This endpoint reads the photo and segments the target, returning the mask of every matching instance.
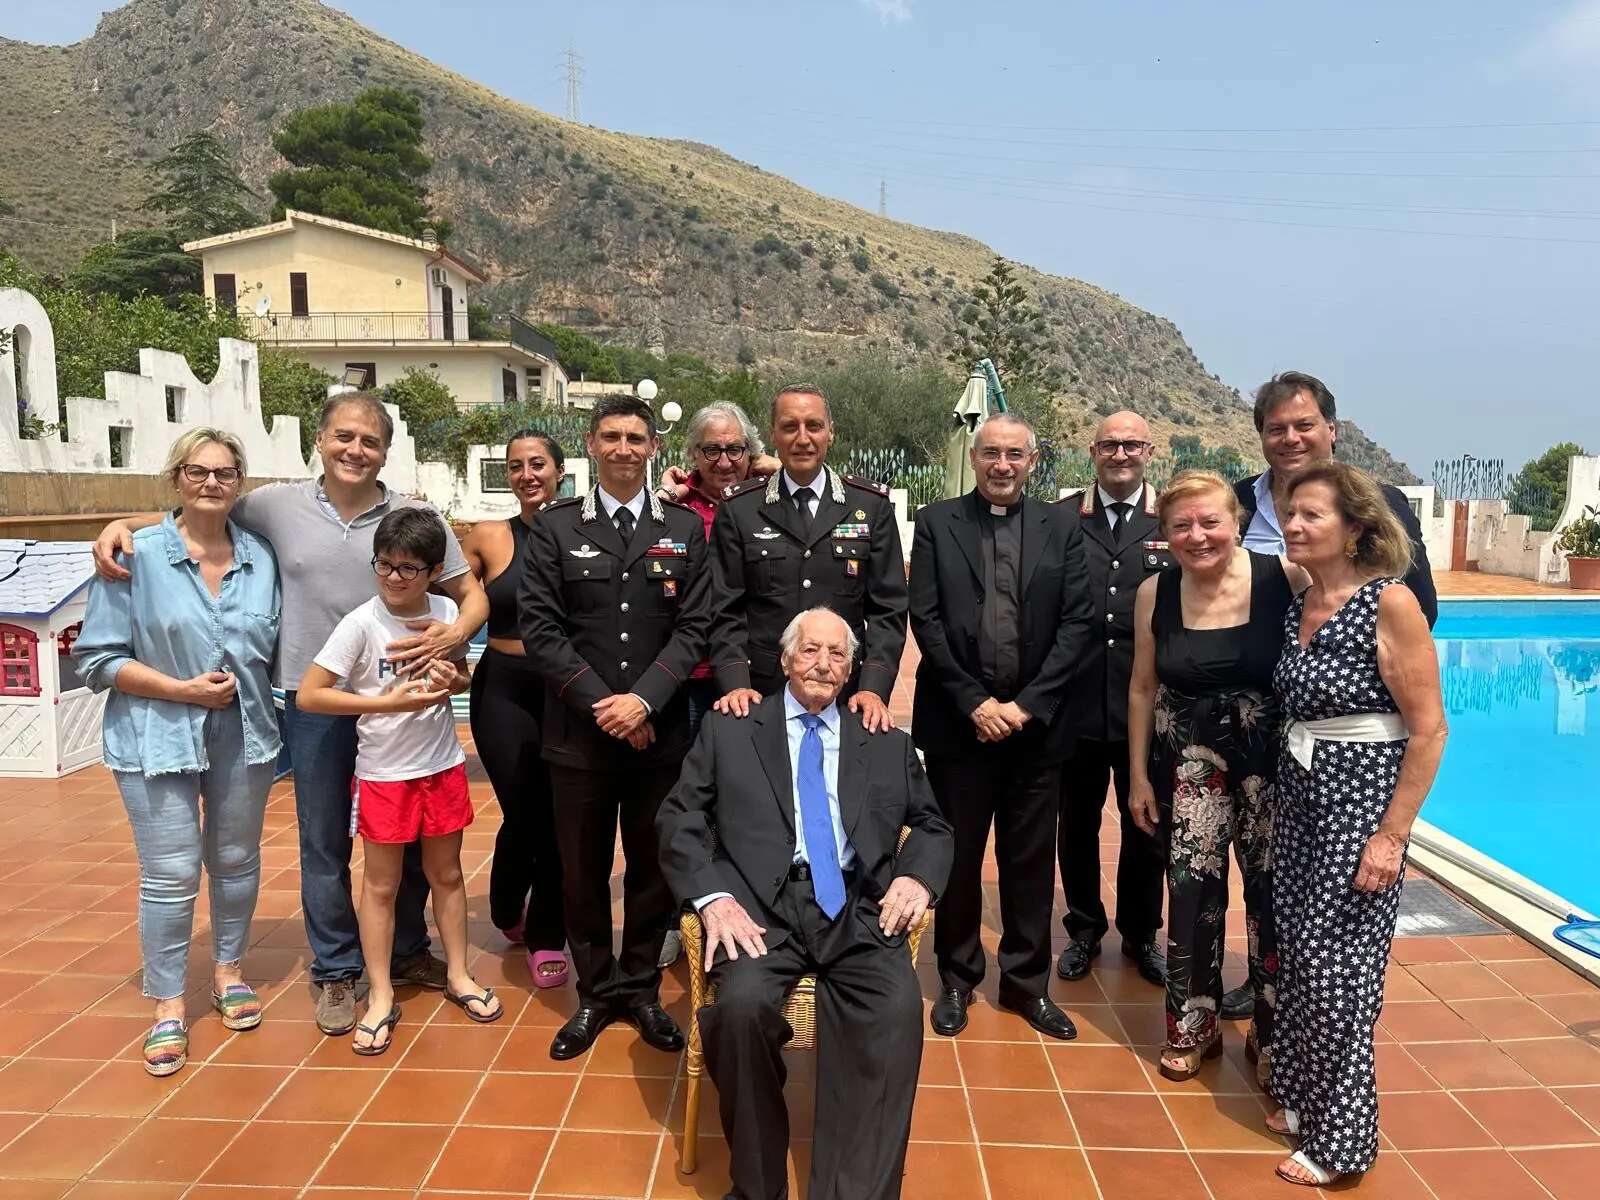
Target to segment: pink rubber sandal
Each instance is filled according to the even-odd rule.
[[[530,969],[535,986],[542,989],[559,988],[567,983],[569,977],[568,960],[562,951],[539,950],[530,952],[528,958]],[[539,968],[552,964],[560,964],[560,970],[556,972],[544,972]]]

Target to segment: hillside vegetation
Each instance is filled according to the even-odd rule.
[[[576,327],[598,338],[663,353],[688,350],[725,365],[759,366],[764,375],[838,363],[873,347],[904,360],[942,355],[974,284],[988,272],[994,253],[974,239],[896,222],[813,192],[704,144],[633,136],[570,123],[508,99],[396,45],[315,0],[137,0],[103,16],[93,37],[64,49],[0,41],[0,193],[17,212],[0,226],[0,237],[32,267],[61,272],[108,233],[112,216],[134,221],[133,199],[149,189],[144,166],[194,129],[209,129],[229,143],[243,177],[258,190],[278,166],[269,135],[287,113],[305,105],[350,98],[371,83],[394,84],[421,95],[434,169],[428,182],[435,209],[455,223],[452,245],[482,263],[493,281],[482,297],[498,310]],[[1249,414],[1234,391],[1206,370],[1173,324],[1088,283],[1020,267],[1017,273],[1046,318],[1049,356],[1061,379],[1053,433],[1081,445],[1102,413],[1132,406],[1151,418],[1161,442],[1188,435],[1259,460]],[[1378,450],[1392,480],[1410,480],[1410,473]]]

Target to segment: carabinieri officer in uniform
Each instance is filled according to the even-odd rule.
[[[779,635],[799,612],[824,605],[850,623],[863,650],[857,676],[845,689],[850,711],[859,712],[869,733],[894,726],[888,705],[906,638],[908,598],[904,559],[895,512],[886,487],[858,477],[838,475],[824,464],[835,431],[826,397],[812,384],[784,386],[772,400],[770,441],[783,469],[766,480],[752,480],[730,489],[713,522],[711,546],[717,581],[711,632],[711,663],[723,695],[714,707],[743,718],[755,703],[785,683],[779,659]]]
[[[591,415],[587,449],[596,466],[597,486],[585,496],[558,501],[541,511],[530,525],[518,601],[523,643],[546,684],[543,756],[550,765],[557,841],[562,861],[566,931],[577,979],[579,1008],[553,1039],[551,1057],[567,1060],[585,1052],[613,1019],[633,1023],[649,1046],[674,1053],[684,1045],[680,1029],[659,1003],[659,954],[675,906],[660,870],[654,822],[659,805],[674,784],[691,742],[683,683],[705,654],[711,579],[701,518],[692,509],[654,497],[645,487],[645,466],[659,446],[652,409],[632,396],[598,401]],[[620,956],[613,954],[610,879],[619,818],[624,855],[624,926]]]
[[[1166,858],[1155,839],[1139,830],[1129,815],[1129,755],[1126,723],[1133,652],[1133,608],[1138,585],[1174,562],[1155,515],[1156,490],[1144,478],[1153,448],[1146,420],[1125,410],[1106,417],[1089,447],[1097,478],[1083,493],[1060,502],[1082,533],[1096,626],[1079,679],[1079,736],[1061,774],[1058,852],[1067,910],[1063,922],[1070,940],[1057,961],[1058,974],[1068,980],[1086,976],[1109,924],[1100,893],[1099,835],[1108,782],[1113,783],[1120,816],[1121,835],[1116,888],[1116,924],[1123,952],[1147,981],[1160,987],[1165,977],[1165,960],[1156,936],[1160,927]]]

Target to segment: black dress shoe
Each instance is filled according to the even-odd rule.
[[[1001,998],[999,1002],[1002,1007],[1020,1014],[1030,1026],[1041,1033],[1060,1040],[1074,1040],[1077,1036],[1077,1031],[1074,1023],[1056,1003],[1047,997],[1039,996],[1016,1002]]]
[[[658,1002],[651,1002],[621,1009],[618,1014],[620,1019],[636,1027],[642,1039],[653,1048],[670,1053],[681,1051],[685,1044],[683,1035],[677,1023]]]
[[[965,989],[945,987],[932,1007],[930,1015],[930,1027],[938,1034],[948,1037],[954,1037],[966,1028],[968,1021],[967,1011],[972,992]]]
[[[588,1050],[603,1030],[614,1018],[610,1010],[596,1005],[585,1005],[579,1007],[575,1013],[560,1029],[551,1044],[550,1055],[554,1060],[568,1060],[579,1056]]]
[[[1256,994],[1252,983],[1247,979],[1242,985],[1224,994],[1222,998],[1220,1015],[1227,1019],[1238,1020],[1252,1018],[1255,1008]]]
[[[1166,977],[1166,964],[1165,959],[1156,941],[1152,940],[1141,944],[1133,945],[1125,941],[1122,945],[1122,954],[1134,961],[1139,975],[1153,985],[1164,986]]]
[[[1101,952],[1100,941],[1075,937],[1063,950],[1058,958],[1057,973],[1064,980],[1076,980],[1087,976],[1090,970],[1091,960]]]

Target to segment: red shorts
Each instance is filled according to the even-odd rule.
[[[461,831],[473,822],[473,815],[466,769],[463,763],[428,776],[403,781],[378,781],[355,779],[351,787],[357,818],[356,831],[365,839],[380,843],[407,844],[421,837],[441,837]]]

